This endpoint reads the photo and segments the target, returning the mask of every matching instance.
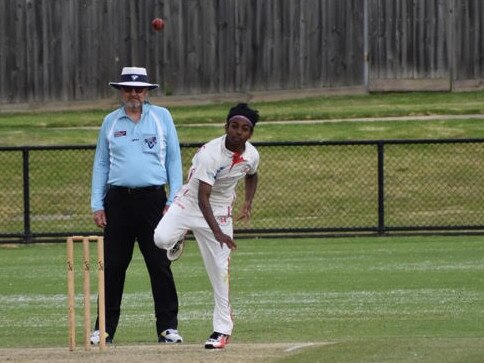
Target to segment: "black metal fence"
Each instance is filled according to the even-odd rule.
[[[367,234],[381,235],[413,232],[484,233],[484,139],[466,139],[462,140],[400,140],[345,142],[331,142],[255,143],[261,155],[259,187],[254,203],[252,221],[248,224],[236,224],[236,234],[240,236]],[[62,240],[67,236],[78,234],[100,234],[92,221],[90,207],[91,170],[95,146],[59,146],[55,147],[18,147],[0,148],[0,242],[30,242]],[[182,144],[183,163],[186,170],[199,144]],[[240,184],[234,214],[244,196]]]

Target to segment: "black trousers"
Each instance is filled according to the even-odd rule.
[[[107,223],[104,233],[105,286],[106,331],[112,339],[115,335],[119,320],[126,273],[127,269],[132,258],[135,241],[137,241],[149,273],[155,309],[157,337],[163,331],[168,328],[177,329],[178,300],[177,293],[169,261],[166,256],[166,251],[158,248],[154,243],[153,236],[154,230],[162,216],[163,209],[166,203],[166,196],[164,187],[156,189],[137,191],[130,191],[123,189],[109,189],[104,201]],[[98,329],[98,319],[95,327]]]

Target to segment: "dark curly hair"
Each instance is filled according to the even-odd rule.
[[[259,120],[259,115],[258,111],[250,108],[247,103],[240,103],[230,109],[226,119],[227,123],[228,123],[231,118],[237,115],[239,115],[243,116],[247,118],[251,121],[253,128]]]

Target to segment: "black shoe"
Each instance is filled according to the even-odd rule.
[[[214,331],[205,343],[205,349],[223,349],[228,343],[230,336],[225,334],[222,334]]]

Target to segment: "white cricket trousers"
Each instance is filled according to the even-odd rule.
[[[213,331],[228,335],[232,335],[233,323],[229,298],[229,277],[230,249],[224,244],[222,248],[219,242],[215,239],[213,233],[205,220],[203,216],[192,214],[185,208],[173,202],[168,211],[163,217],[154,231],[154,240],[157,247],[168,250],[174,246],[178,240],[180,240],[188,230],[191,230],[198,243],[198,246],[202,256],[207,273],[213,289],[214,301],[215,304],[213,314]],[[233,238],[233,226],[232,217],[216,217],[223,232]]]

